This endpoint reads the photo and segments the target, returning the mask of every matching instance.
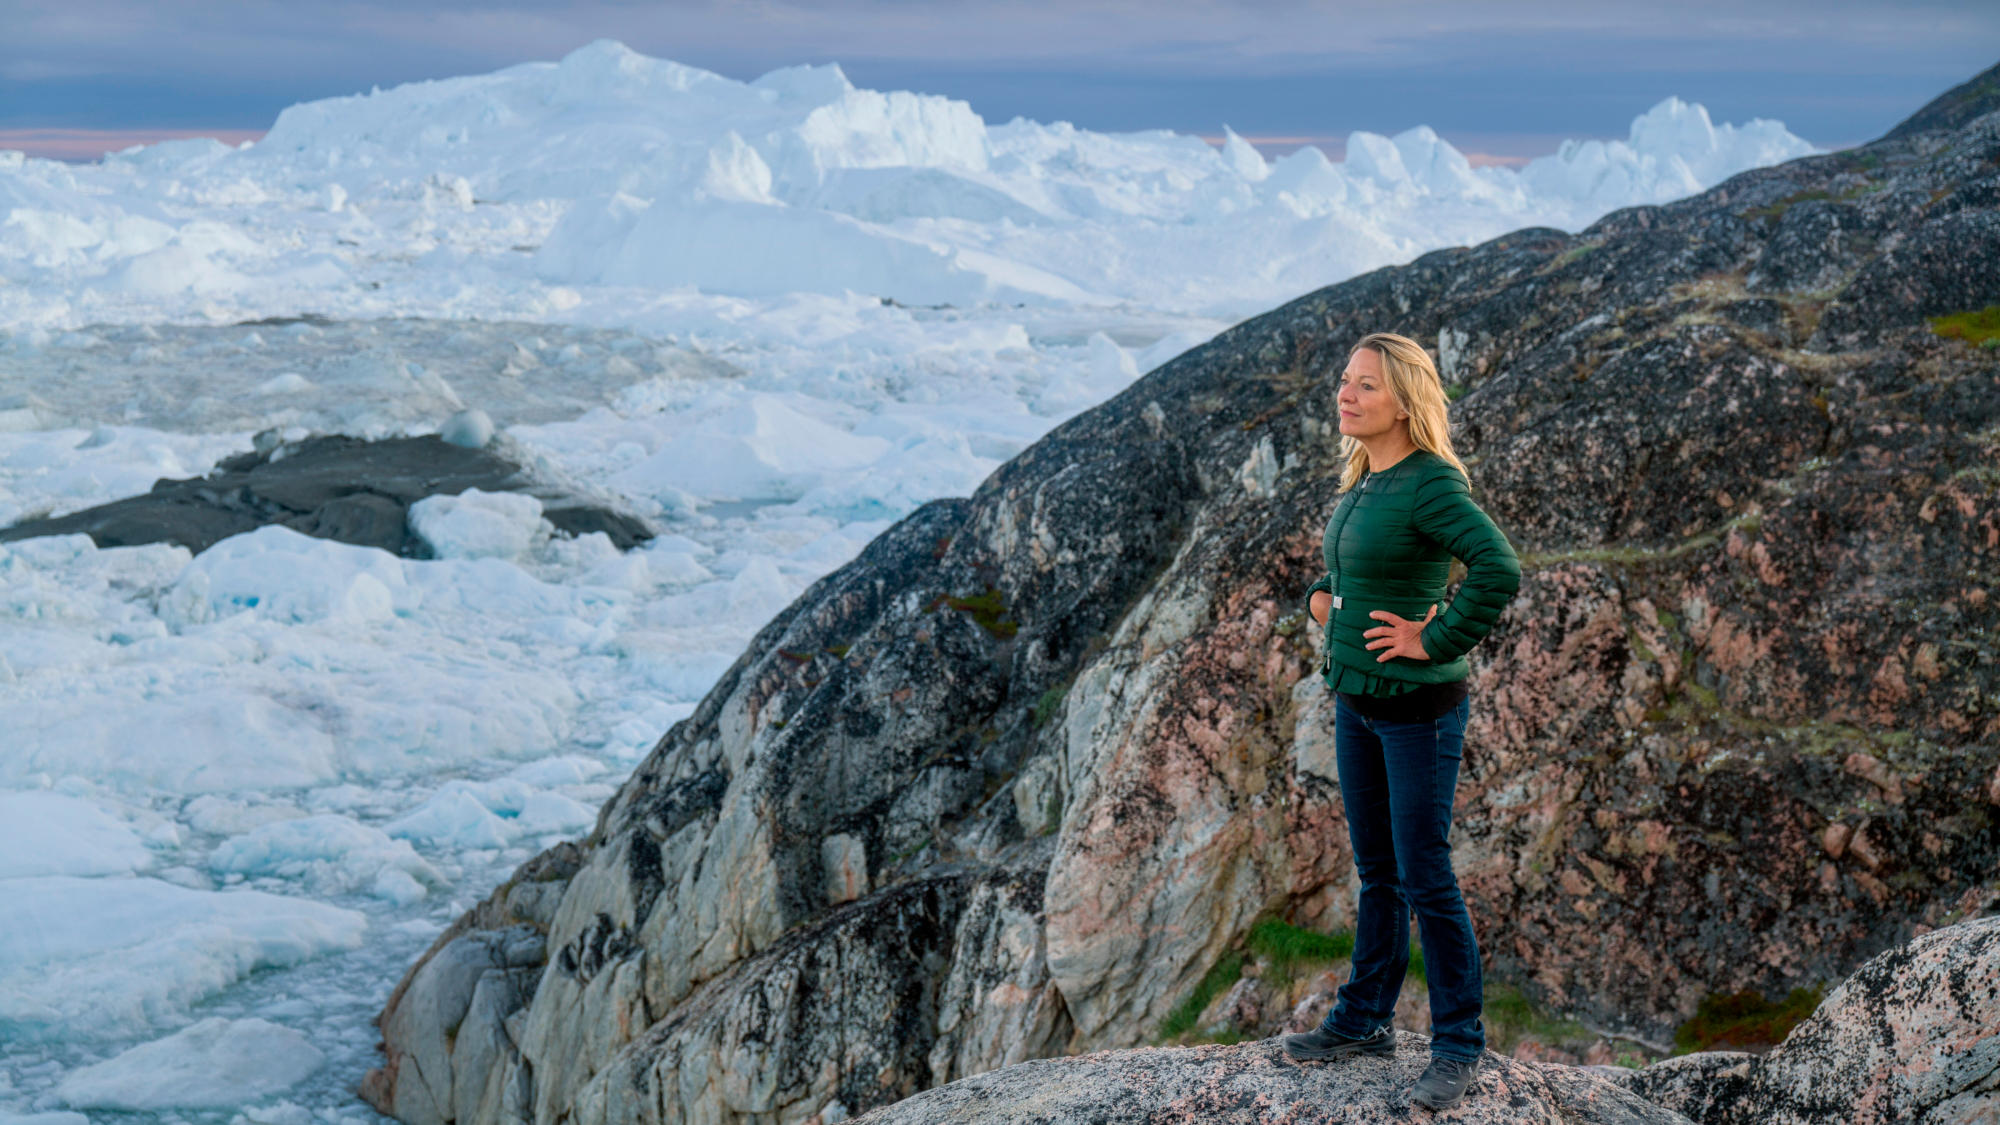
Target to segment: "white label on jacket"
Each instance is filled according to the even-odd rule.
[[[1338,595],[1333,596],[1332,604],[1333,608],[1337,609],[1342,607],[1343,603],[1342,597]]]

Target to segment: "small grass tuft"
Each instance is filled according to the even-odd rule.
[[[1159,1040],[1172,1041],[1192,1029],[1201,1012],[1213,999],[1240,979],[1246,958],[1242,952],[1233,950],[1225,954],[1204,976],[1193,992],[1172,1011],[1160,1027]]]
[[[975,622],[996,638],[1005,639],[1013,637],[1018,632],[1019,624],[1005,616],[1006,608],[1002,602],[1000,590],[990,586],[983,593],[967,597],[944,597],[942,601],[954,609],[970,614]]]
[[[1754,219],[1779,218],[1795,204],[1810,201],[1847,202],[1864,195],[1873,194],[1884,190],[1885,185],[1869,182],[1865,182],[1847,188],[1836,195],[1824,189],[1808,189],[1797,192],[1765,207],[1755,208],[1743,213],[1746,218]]]
[[[1351,958],[1354,942],[1352,933],[1348,931],[1326,934],[1302,928],[1275,918],[1267,918],[1253,924],[1246,943],[1264,968],[1265,977],[1276,982],[1289,981],[1299,970]]]
[[[1772,204],[1750,210],[1744,213],[1746,218],[1756,219],[1775,218],[1780,217],[1794,204],[1811,200],[1824,200],[1830,198],[1830,194],[1824,190],[1813,189],[1799,191]]]
[[[1677,1029],[1675,1036],[1676,1055],[1725,1047],[1745,1048],[1775,1045],[1783,1040],[1796,1024],[1816,1009],[1823,995],[1824,985],[1809,989],[1796,987],[1782,1001],[1773,1002],[1754,990],[1712,994],[1701,1001],[1695,1016]]]
[[[1574,1021],[1553,1018],[1540,1013],[1518,988],[1504,983],[1489,983],[1484,990],[1483,1019],[1492,1027],[1494,1040],[1509,1046],[1529,1037],[1548,1044],[1559,1044],[1590,1040],[1594,1037],[1588,1030]]]
[[[924,613],[932,613],[944,605],[971,615],[974,621],[996,638],[1007,639],[1018,633],[1019,623],[1005,617],[1006,610],[997,587],[990,587],[983,593],[966,597],[938,595],[921,608]]]
[[[2000,347],[2000,305],[1990,305],[1982,309],[1927,318],[1932,330],[1937,336],[1962,340],[1971,345],[1983,347]]]
[[[1043,692],[1034,704],[1031,715],[1031,727],[1038,728],[1045,724],[1059,709],[1066,695],[1069,685],[1058,685]]]

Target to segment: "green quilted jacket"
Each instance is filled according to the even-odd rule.
[[[1471,498],[1465,477],[1441,457],[1419,448],[1383,471],[1368,474],[1339,499],[1323,535],[1323,556],[1327,573],[1306,592],[1308,608],[1313,591],[1325,590],[1336,596],[1325,630],[1322,675],[1330,691],[1391,697],[1424,684],[1459,681],[1469,674],[1465,654],[1487,634],[1520,585],[1519,563],[1507,539]],[[1427,661],[1398,656],[1382,663],[1363,632],[1384,623],[1368,617],[1373,610],[1387,610],[1413,622],[1422,620],[1434,603],[1440,612],[1420,633]],[[1467,574],[1448,607],[1443,601],[1453,556],[1466,563]]]

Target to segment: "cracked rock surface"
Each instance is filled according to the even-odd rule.
[[[1024,1063],[934,1089],[855,1119],[858,1125],[982,1125],[1034,1121],[1050,1125],[1144,1125],[1228,1121],[1302,1125],[1412,1121],[1570,1125],[1685,1125],[1688,1118],[1646,1101],[1578,1067],[1520,1061],[1489,1053],[1462,1101],[1439,1112],[1411,1105],[1407,1095],[1428,1062],[1427,1039],[1401,1031],[1397,1058],[1297,1063],[1284,1055],[1276,1039],[1241,1045],[1111,1051]]]

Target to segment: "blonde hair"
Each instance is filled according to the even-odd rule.
[[[1365,348],[1378,353],[1389,389],[1400,410],[1408,414],[1408,434],[1415,445],[1442,458],[1470,479],[1466,469],[1452,449],[1449,430],[1448,403],[1437,369],[1427,352],[1412,339],[1392,333],[1373,333],[1363,337],[1350,351],[1350,355]],[[1355,486],[1369,469],[1367,449],[1357,439],[1342,435],[1342,450],[1347,459],[1338,490],[1344,492]]]

